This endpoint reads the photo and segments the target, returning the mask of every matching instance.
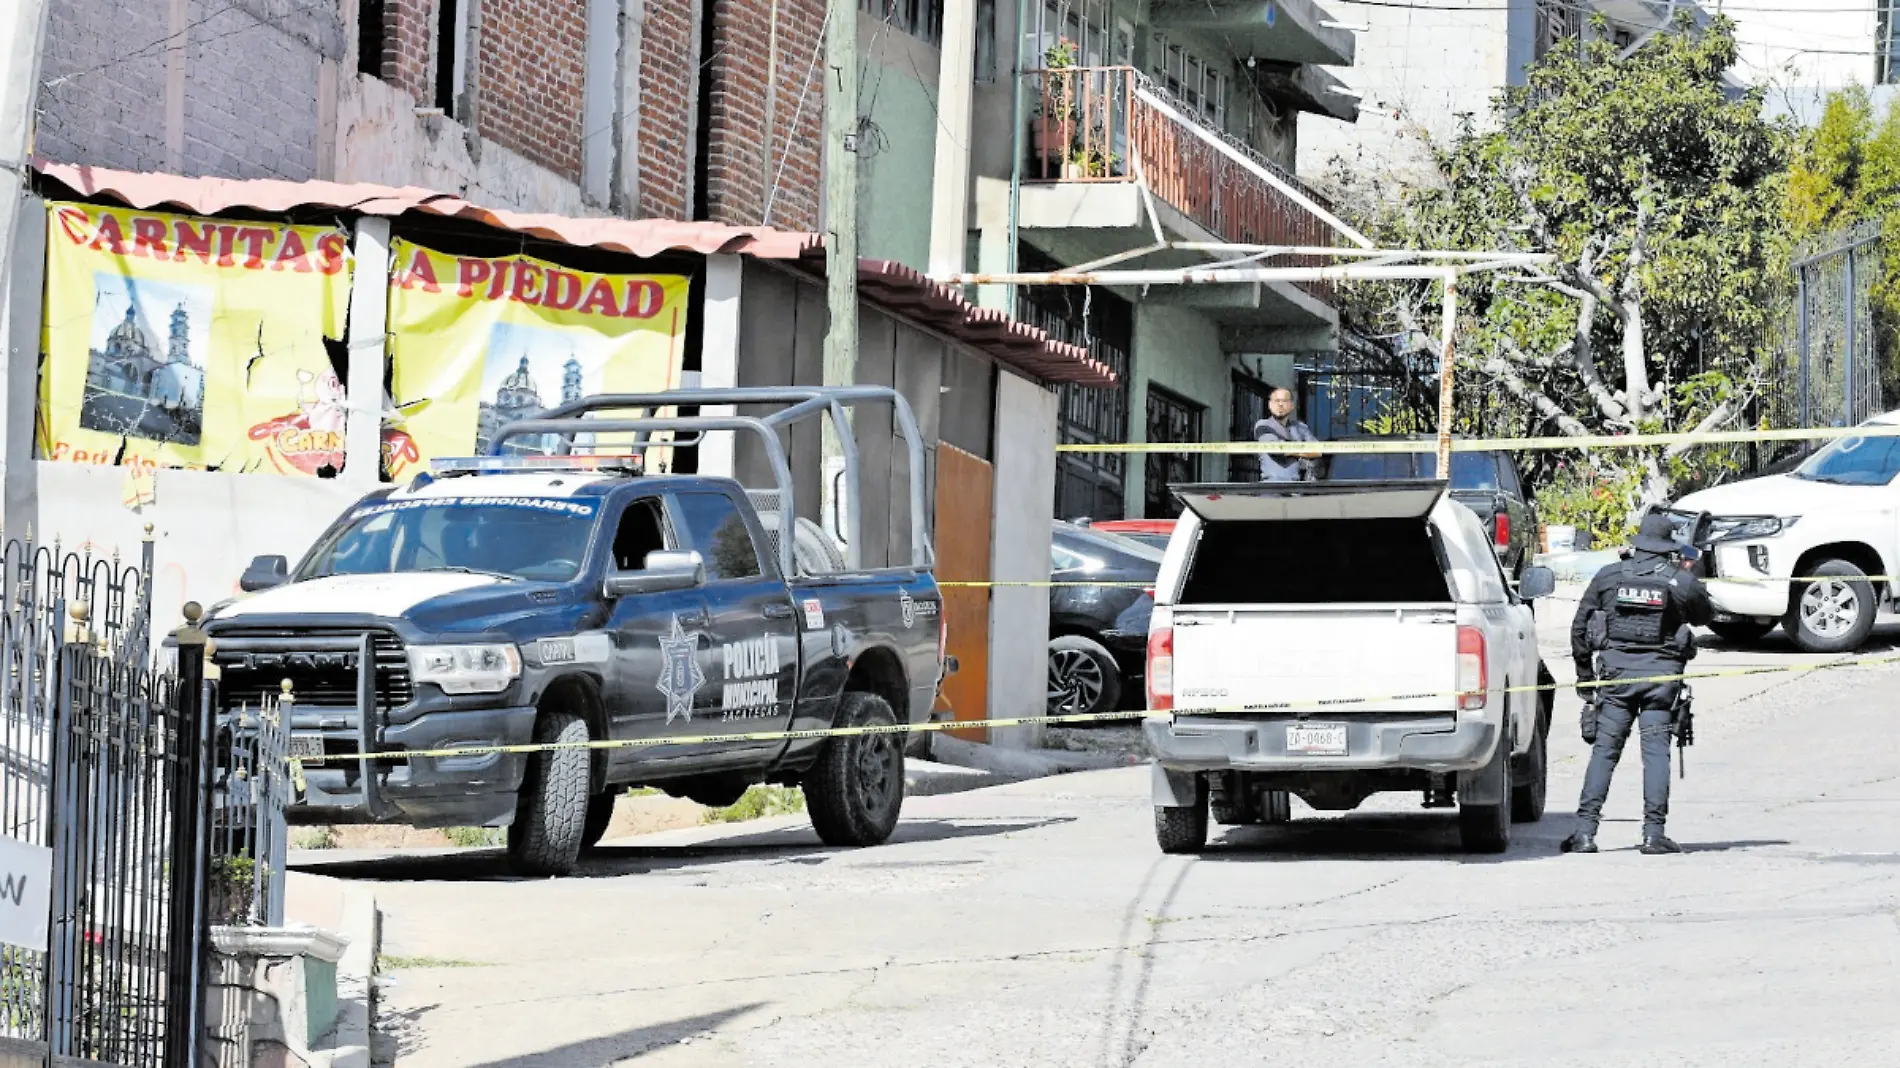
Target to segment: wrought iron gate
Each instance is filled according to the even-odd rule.
[[[46,1042],[52,1055],[140,1068],[188,1064],[197,1031],[203,955],[208,729],[201,677],[194,670],[155,669],[150,653],[149,540],[140,567],[27,543],[9,542],[0,556],[0,669],[0,834],[52,851],[48,943],[44,953],[8,946],[0,960],[0,1035]]]
[[[1874,220],[1813,240],[1795,262],[1790,314],[1777,339],[1771,336],[1764,385],[1769,420],[1776,427],[1833,427],[1854,425],[1882,411],[1883,393],[1871,296],[1880,268],[1880,224]]]

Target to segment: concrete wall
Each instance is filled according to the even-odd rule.
[[[875,125],[870,146],[861,152],[859,168],[859,255],[868,258],[894,260],[921,270],[928,267],[937,128],[936,107],[941,55],[936,47],[861,13],[859,17],[859,39],[865,51],[861,107]]]
[[[462,124],[444,117],[415,115],[416,100],[406,92],[375,78],[352,75],[344,80],[339,90],[336,177],[339,181],[362,181],[398,185],[417,185],[449,192],[483,205],[576,216],[602,213],[584,200],[579,185],[498,144],[476,140]]]
[[[1725,13],[1736,22],[1738,61],[1734,74],[1745,81],[1769,85],[1771,99],[1779,86],[1829,90],[1853,84],[1869,85],[1876,74],[1876,4],[1855,5],[1830,1],[1808,5],[1784,3],[1724,8]]]
[[[1049,575],[1055,471],[1057,393],[1010,373],[999,374],[996,389],[996,454],[994,460],[994,532],[991,575],[993,581],[1045,581]],[[991,590],[988,717],[1038,716],[1045,714],[1049,604],[1048,591],[1039,588],[1001,587]],[[1029,747],[1040,743],[1041,726],[990,729],[991,744]]]
[[[1132,380],[1130,384],[1130,442],[1145,442],[1148,388],[1154,383],[1206,407],[1202,433],[1212,441],[1226,437],[1231,393],[1229,362],[1222,353],[1219,326],[1198,311],[1151,302],[1135,304]],[[1141,455],[1131,457],[1126,485],[1127,516],[1142,516],[1146,466]],[[1202,457],[1202,477],[1212,477],[1218,458]]]
[[[325,88],[348,50],[340,5],[270,0],[51,0],[35,151],[51,159],[120,168],[239,178],[272,177],[303,179],[322,177],[334,119]],[[174,38],[179,46],[159,47]]]
[[[1330,169],[1372,170],[1410,182],[1429,180],[1435,173],[1426,143],[1453,137],[1462,115],[1484,118],[1493,93],[1511,79],[1512,34],[1528,33],[1532,0],[1436,0],[1431,6],[1385,7],[1351,6],[1337,17],[1371,29],[1358,35],[1355,66],[1328,69],[1345,85],[1362,93],[1360,117],[1355,125],[1315,115],[1300,116],[1297,171],[1302,177],[1323,178]]]

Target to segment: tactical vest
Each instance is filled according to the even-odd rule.
[[[1655,563],[1618,575],[1606,618],[1606,635],[1609,642],[1616,645],[1663,649],[1674,636],[1679,624],[1669,588],[1674,569],[1665,563]]]

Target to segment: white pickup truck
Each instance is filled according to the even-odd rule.
[[[1286,822],[1294,793],[1318,811],[1351,811],[1377,791],[1419,791],[1427,808],[1458,806],[1462,846],[1469,852],[1502,852],[1513,823],[1540,820],[1545,804],[1552,679],[1540,659],[1530,598],[1548,595],[1555,585],[1549,569],[1530,567],[1513,591],[1477,518],[1434,481],[1389,482],[1213,484],[1174,487],[1187,510],[1172,534],[1158,578],[1149,637],[1148,708],[1145,732],[1152,751],[1156,836],[1164,853],[1196,853],[1207,843],[1209,817],[1228,825]]]

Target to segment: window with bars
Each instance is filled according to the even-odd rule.
[[[1565,41],[1578,39],[1582,28],[1582,10],[1574,0],[1537,0],[1535,58],[1541,59]]]
[[[1063,38],[1074,44],[1077,65],[1096,66],[1132,63],[1134,29],[1126,20],[1114,18],[1110,0],[1045,0],[1034,19],[1034,26],[1026,31],[1030,38],[1026,52],[1035,67],[1043,67],[1042,57]]]
[[[1147,442],[1199,442],[1204,440],[1205,406],[1150,383],[1147,395]],[[1144,518],[1170,518],[1180,515],[1181,507],[1169,491],[1169,485],[1199,481],[1197,455],[1155,452],[1146,455],[1144,490]]]
[[[1150,75],[1193,116],[1217,129],[1225,130],[1230,81],[1223,69],[1226,64],[1195,54],[1179,44],[1170,43],[1165,34],[1155,33],[1150,52]]]
[[[1059,341],[1079,345],[1117,374],[1120,383],[1110,390],[1067,385],[1060,387],[1058,417],[1059,441],[1064,444],[1124,443],[1129,439],[1128,387],[1133,323],[1132,305],[1103,288],[1082,286],[1023,286],[1018,289],[1016,317],[1043,330]],[[1115,453],[1059,453],[1057,458],[1056,513],[1059,518],[1122,518],[1125,508],[1126,456]],[[1061,265],[1030,245],[1022,245],[1018,265],[1025,271],[1044,272],[1058,270]]]
[[[944,8],[943,0],[858,0],[861,11],[887,21],[890,25],[930,44],[941,46]]]
[[[1876,9],[1877,26],[1875,46],[1876,84],[1893,84],[1900,81],[1900,0],[1879,0]]]

